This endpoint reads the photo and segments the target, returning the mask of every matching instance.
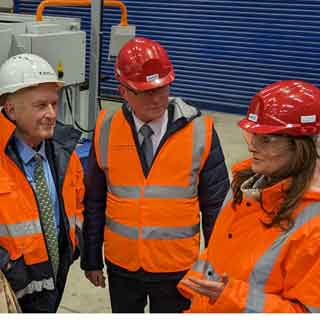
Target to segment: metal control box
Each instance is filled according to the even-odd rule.
[[[32,33],[17,35],[16,38],[20,47],[24,47],[27,52],[33,53],[43,57],[49,62],[59,75],[60,79],[64,81],[68,85],[82,83],[85,79],[85,33],[81,31],[69,32],[71,31],[63,31],[65,32],[53,33],[46,33],[32,34]]]
[[[65,81],[66,85],[76,85],[82,83],[85,79],[85,60],[86,38],[86,33],[80,30],[80,19],[75,18],[53,17],[44,17],[43,21],[36,21],[35,16],[29,15],[0,13],[0,65],[11,56],[21,53],[32,53],[40,55],[48,61],[59,75],[61,80]]]
[[[120,50],[126,42],[135,37],[136,28],[135,25],[122,26],[120,25],[115,25],[111,27],[110,41],[109,46],[108,58],[109,60],[117,56]]]

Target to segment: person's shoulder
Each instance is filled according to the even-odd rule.
[[[179,119],[180,118],[184,118],[188,120],[189,121],[191,121],[200,116],[201,116],[201,111],[197,107],[193,106],[190,102],[186,101],[179,97],[170,97],[169,100],[169,106],[168,108],[173,110],[173,117],[174,121]]]

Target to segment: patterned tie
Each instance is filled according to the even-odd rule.
[[[151,138],[152,134],[154,133],[150,126],[148,124],[144,124],[140,129],[140,133],[142,134],[144,138],[141,147],[149,170],[153,159],[153,146]]]
[[[51,260],[55,278],[57,275],[59,264],[59,249],[56,226],[53,215],[54,213],[52,201],[49,195],[49,191],[47,181],[45,177],[45,173],[43,168],[43,164],[42,157],[38,154],[34,155],[35,164],[34,171],[34,175],[35,191],[39,206],[43,230],[47,245],[48,254]]]

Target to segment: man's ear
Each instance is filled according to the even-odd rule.
[[[15,104],[12,102],[8,100],[4,103],[3,107],[7,116],[10,120],[14,122],[16,119]]]

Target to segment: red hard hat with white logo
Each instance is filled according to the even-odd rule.
[[[157,42],[146,38],[137,37],[130,40],[123,46],[118,55],[115,66],[116,78],[123,85],[138,92],[155,89],[170,84],[175,78],[173,65],[172,64],[165,49]]]
[[[284,80],[270,85],[262,89],[252,100],[248,110],[246,118],[239,121],[239,126],[245,131],[258,134],[279,134],[295,136],[314,135],[320,133],[320,89],[309,83],[298,80]]]

